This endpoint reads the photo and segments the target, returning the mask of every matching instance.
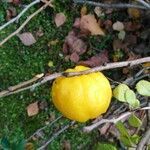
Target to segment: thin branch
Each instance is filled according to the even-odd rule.
[[[38,150],[42,150],[46,148],[51,142],[63,132],[68,129],[68,128],[74,124],[75,124],[75,121],[72,121],[71,124],[69,124],[64,127],[54,134],[45,144],[37,149]]]
[[[64,76],[69,77],[82,75],[91,73],[100,71],[105,70],[119,68],[127,66],[131,66],[129,67],[136,65],[147,62],[150,62],[150,57],[144,57],[146,58],[142,58],[130,61],[126,61],[113,63],[109,63],[104,66],[101,66],[95,67],[91,69],[85,71],[77,72],[65,72],[55,73],[51,75],[41,78],[38,82],[31,85],[25,87],[25,84],[23,88],[17,89],[13,91],[5,90],[0,92],[0,98],[3,97],[17,93],[23,91],[30,89],[33,89],[45,83],[58,77]]]
[[[96,123],[89,126],[84,127],[83,130],[85,132],[90,132],[94,129],[101,125],[102,124],[107,123],[111,123],[115,124],[119,121],[123,120],[124,119],[125,120],[134,112],[138,110],[149,110],[150,108],[150,107],[144,107],[139,109],[138,109],[131,112],[127,112],[123,114],[117,118],[107,119],[103,119]]]
[[[144,147],[150,138],[150,127],[145,133],[142,138],[140,142],[138,144],[136,150],[143,150]]]
[[[51,126],[55,123],[60,119],[63,117],[61,116],[60,116],[57,118],[56,119],[45,126],[42,127],[33,133],[26,141],[28,141],[33,137],[39,133],[46,128]]]
[[[150,9],[150,8],[147,7],[134,4],[120,3],[115,4],[113,3],[110,4],[106,3],[102,3],[90,1],[84,0],[72,0],[75,2],[73,3],[86,4],[94,6],[97,6],[105,8],[120,8],[118,9],[125,8],[131,8],[146,9]]]
[[[149,9],[150,9],[150,4],[149,4],[143,0],[137,0],[140,4],[141,2],[141,4]]]
[[[17,16],[6,23],[4,25],[0,26],[0,31],[9,25],[18,20],[19,20],[22,15],[30,8],[41,1],[42,0],[36,0],[34,1],[25,7]]]
[[[0,42],[0,46],[1,46],[11,38],[20,32],[29,21],[35,16],[43,10],[48,6],[51,4],[52,0],[51,0],[46,3],[36,11],[28,17],[18,29],[12,33],[10,35]],[[52,5],[51,6],[52,8]]]

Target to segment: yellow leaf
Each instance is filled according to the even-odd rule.
[[[80,11],[81,17],[87,14],[87,7],[84,5],[81,9]]]
[[[135,8],[128,8],[128,10],[127,10],[130,17],[134,19],[140,18],[141,14],[140,10]]]

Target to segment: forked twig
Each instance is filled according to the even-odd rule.
[[[18,29],[12,33],[10,35],[0,42],[0,46],[1,46],[11,38],[20,32],[29,21],[35,16],[43,10],[48,6],[51,4],[52,0],[51,0],[46,3],[36,11],[28,17]],[[52,8],[52,5],[51,6]]]
[[[0,26],[0,31],[6,27],[14,22],[19,20],[22,15],[30,8],[41,1],[42,0],[36,0],[34,1],[28,5],[15,17],[6,23],[4,25]]]

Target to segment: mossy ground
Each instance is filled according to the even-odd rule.
[[[29,79],[40,73],[54,72],[56,71],[58,72],[63,70],[74,65],[70,62],[65,62],[61,54],[62,52],[62,47],[65,37],[71,29],[75,18],[80,16],[80,7],[74,6],[71,1],[67,0],[63,1],[57,1],[54,9],[48,8],[40,13],[29,22],[22,31],[25,32],[30,32],[34,34],[40,27],[43,30],[44,34],[42,37],[38,38],[36,43],[29,47],[23,45],[20,41],[16,35],[12,38],[0,48],[0,90],[4,90],[10,86],[21,82]],[[27,138],[31,135],[39,128],[45,125],[45,121],[49,118],[49,115],[53,112],[58,116],[60,115],[57,111],[53,106],[50,99],[50,88],[51,84],[49,83],[37,88],[33,91],[26,91],[10,96],[0,99],[0,138],[5,136],[11,141],[16,141],[22,138]],[[57,138],[49,145],[50,149],[61,149],[62,144],[64,140],[69,140],[73,149],[81,149],[85,147],[90,147],[94,142],[98,135],[97,131],[90,134],[84,133],[81,131],[83,124],[77,124],[77,126],[70,129],[62,134]],[[49,106],[48,110],[40,111],[39,114],[33,117],[28,117],[27,114],[26,107],[31,103],[37,101],[47,101]],[[19,23],[15,23],[0,32],[0,40],[1,40],[19,27],[29,14],[33,13],[39,6],[38,4],[32,8],[20,19]],[[67,21],[63,27],[57,28],[54,23],[54,14],[57,12],[64,12],[67,17]],[[0,6],[0,25],[6,22],[5,17],[6,13],[5,13],[10,4],[3,3]],[[58,44],[54,46],[48,47],[48,42],[57,39],[59,40]],[[53,61],[54,65],[53,67],[48,67],[48,61]],[[48,128],[47,136],[47,140],[50,136],[49,132],[52,128]],[[61,125],[65,124],[66,120],[62,118]],[[16,7],[18,12],[22,9],[18,7]],[[109,42],[110,39],[104,39],[104,43],[105,41]],[[25,4],[32,2],[29,0]],[[100,44],[97,44],[99,49]]]

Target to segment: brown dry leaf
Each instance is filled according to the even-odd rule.
[[[41,101],[39,104],[39,109],[42,110],[47,109],[48,108],[48,104],[47,101]]]
[[[33,35],[31,34],[33,33],[27,32],[20,34],[17,35],[21,41],[25,46],[29,46],[35,43],[36,41]]]
[[[54,19],[56,26],[59,27],[63,25],[66,21],[66,15],[65,17],[64,13],[57,13]]]
[[[79,55],[80,55],[86,52],[87,48],[87,44],[81,39],[77,37],[77,35],[74,31],[70,31],[68,35],[65,40],[65,43],[63,45],[63,52],[66,54],[71,54],[75,52]]]
[[[136,36],[132,34],[128,34],[130,35],[126,35],[125,40],[125,42],[129,45],[133,45],[137,44],[137,36]]]
[[[118,21],[114,23],[113,26],[113,30],[120,31],[122,31],[124,28],[124,24],[122,22]]]
[[[141,14],[141,13],[140,9],[132,8],[128,8],[127,12],[128,12],[129,17],[135,19],[140,18]]]
[[[9,21],[9,20],[17,15],[16,8],[14,7],[9,7],[6,11],[6,20]]]
[[[137,23],[129,22],[124,22],[124,26],[126,31],[135,31],[140,29],[141,28],[141,24]]]
[[[94,16],[95,15],[88,14],[90,15],[85,15],[81,17],[80,23],[80,27],[81,31],[86,32],[90,32],[92,36],[93,35],[105,35],[104,31],[101,29],[97,21]]]
[[[114,51],[118,49],[123,49],[124,48],[124,44],[121,40],[117,39],[114,39],[113,42],[113,49]]]
[[[80,11],[81,17],[87,14],[87,7],[84,5],[81,9]]]
[[[70,55],[70,60],[75,63],[77,63],[79,60],[79,55],[75,52]]]
[[[76,18],[74,23],[73,26],[73,27],[78,28],[80,28],[80,21],[81,19],[80,18]]]
[[[64,141],[63,142],[62,146],[63,150],[71,150],[71,146],[70,141],[66,140]]]
[[[106,30],[108,30],[112,29],[112,21],[110,20],[105,20],[103,24],[104,24]]]
[[[39,111],[38,102],[36,102],[29,104],[27,107],[27,113],[29,117],[32,116],[36,115],[36,113],[37,115]]]
[[[45,34],[44,33],[41,27],[36,31],[36,38],[41,37]]]
[[[106,51],[104,51],[101,53],[97,55],[92,57],[89,59],[85,61],[80,61],[79,64],[81,65],[90,66],[88,67],[93,67],[97,66],[102,65],[105,63],[109,62],[108,55],[108,51],[104,50]]]

